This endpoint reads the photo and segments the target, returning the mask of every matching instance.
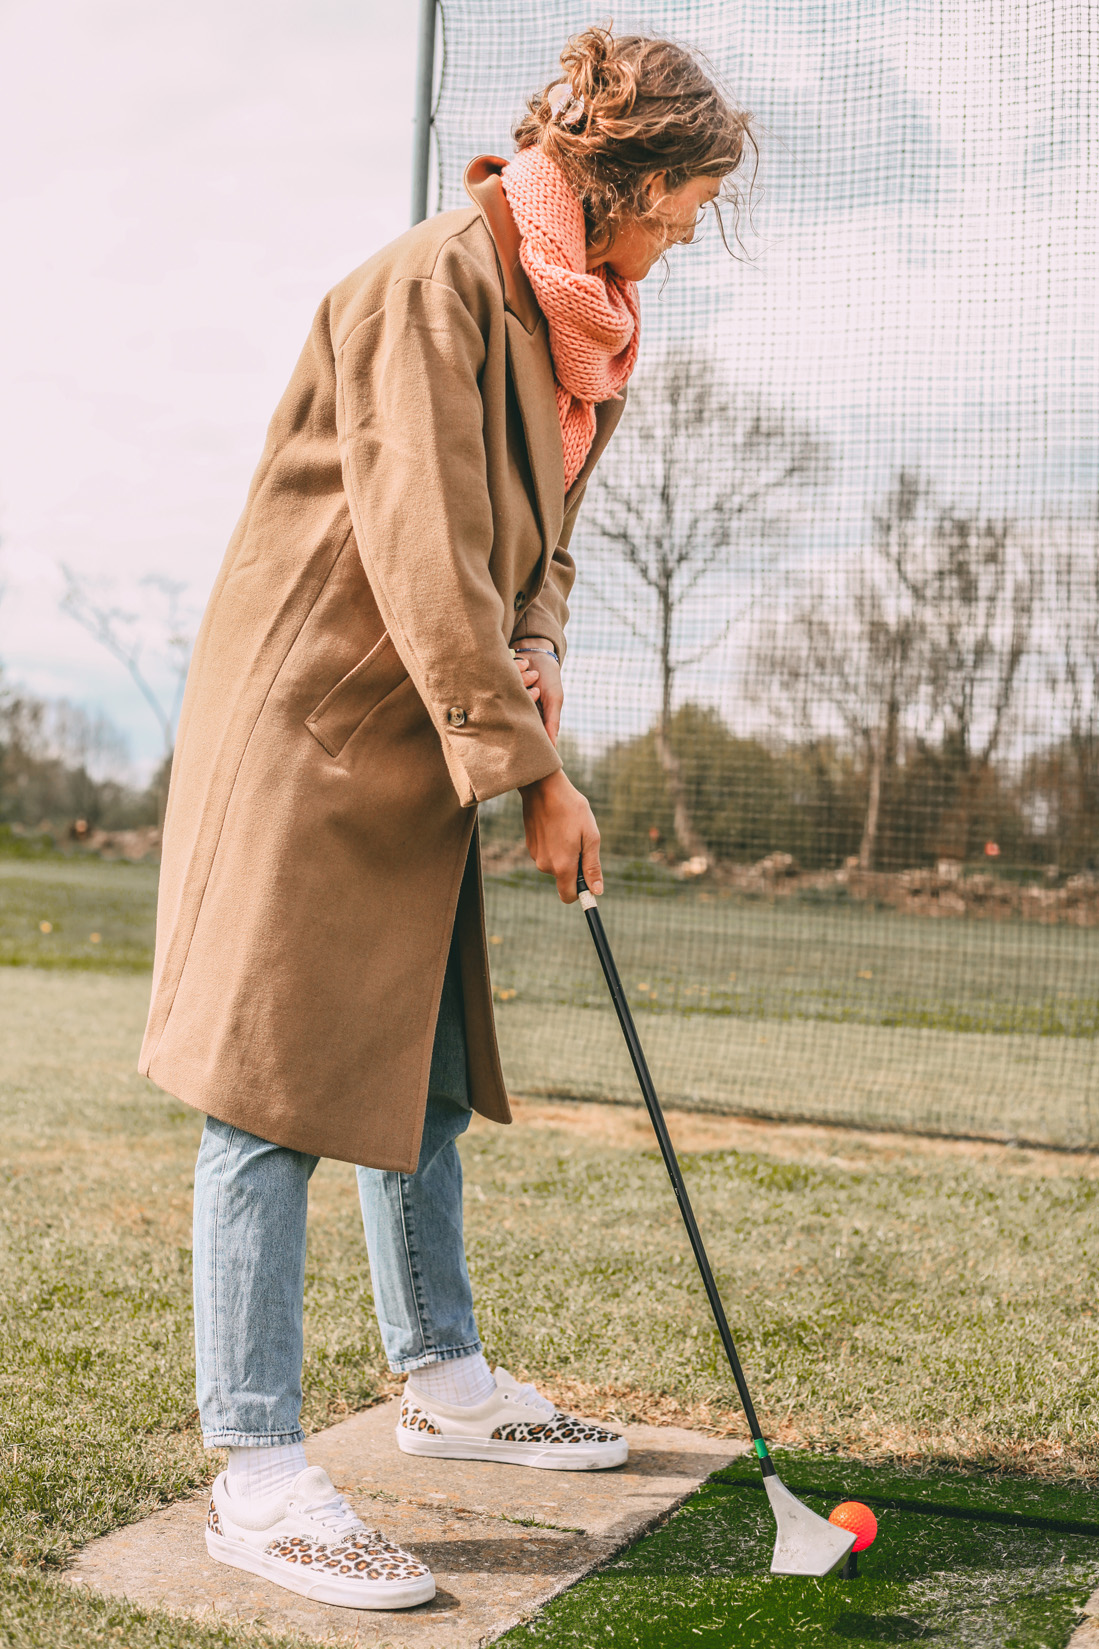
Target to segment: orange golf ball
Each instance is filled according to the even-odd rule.
[[[877,1521],[871,1509],[860,1502],[849,1501],[839,1504],[829,1515],[828,1521],[833,1524],[856,1534],[856,1539],[852,1550],[856,1553],[863,1551],[871,1545],[877,1535]]]

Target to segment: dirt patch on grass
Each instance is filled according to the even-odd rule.
[[[763,1152],[780,1160],[825,1163],[848,1169],[871,1165],[888,1166],[903,1162],[981,1162],[1003,1172],[1099,1180],[1099,1151],[1075,1152],[1015,1147],[994,1142],[952,1139],[723,1116],[668,1108],[669,1127],[677,1150],[688,1152],[730,1151]],[[648,1113],[639,1105],[567,1100],[545,1100],[512,1095],[512,1108],[517,1124],[562,1130],[591,1142],[619,1149],[657,1150]]]

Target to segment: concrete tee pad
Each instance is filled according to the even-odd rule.
[[[671,1427],[625,1427],[632,1451],[625,1467],[603,1472],[550,1471],[475,1462],[436,1460],[401,1454],[393,1437],[400,1402],[395,1399],[314,1435],[308,1443],[310,1463],[323,1466],[362,1517],[431,1565],[438,1589],[433,1603],[406,1612],[355,1611],[316,1603],[210,1559],[203,1543],[208,1494],[196,1495],[92,1542],[76,1557],[65,1578],[152,1608],[252,1622],[325,1642],[370,1645],[383,1649],[471,1649],[490,1641],[628,1543],[688,1496],[707,1476],[746,1450],[744,1445]]]
[[[1084,1606],[1083,1613],[1085,1618],[1076,1630],[1069,1642],[1067,1649],[1099,1649],[1099,1589],[1097,1589]]]

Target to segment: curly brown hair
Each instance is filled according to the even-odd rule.
[[[724,179],[721,195],[738,223],[743,196],[733,177],[749,150],[758,163],[758,149],[750,114],[733,104],[717,86],[698,54],[668,39],[633,35],[614,36],[610,27],[593,26],[570,38],[559,60],[564,74],[528,100],[527,111],[512,132],[519,151],[538,145],[560,166],[583,205],[590,244],[604,243],[628,219],[659,218],[659,204],[651,205],[645,187],[653,172],[666,172],[669,192],[702,175]]]

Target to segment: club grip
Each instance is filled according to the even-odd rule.
[[[577,879],[577,892],[580,894],[588,891],[587,885],[583,871],[582,856],[578,864]]]

